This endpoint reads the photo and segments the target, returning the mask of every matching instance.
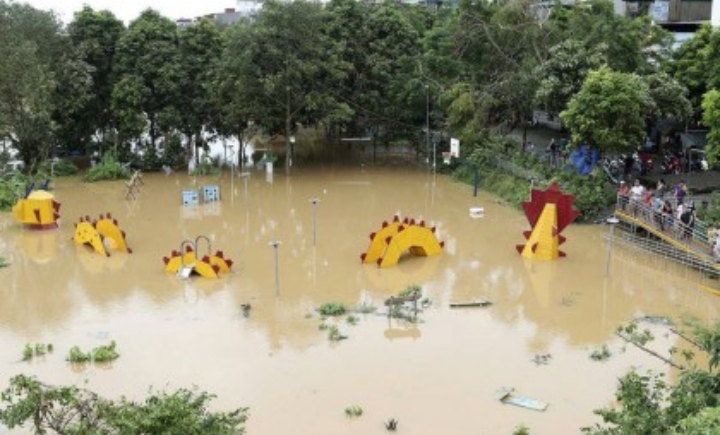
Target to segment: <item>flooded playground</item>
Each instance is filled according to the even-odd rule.
[[[394,168],[297,168],[290,175],[251,170],[248,176],[192,177],[185,174],[146,174],[136,200],[126,200],[125,181],[84,183],[76,177],[58,179],[53,192],[62,209],[59,229],[32,232],[15,223],[11,213],[0,214],[0,254],[12,264],[0,271],[0,385],[18,373],[31,374],[50,384],[75,384],[107,396],[140,399],[150,390],[196,386],[217,396],[215,406],[224,409],[249,406],[248,434],[385,434],[384,420],[398,419],[398,433],[421,435],[452,434],[509,434],[522,424],[534,435],[573,434],[598,421],[592,410],[612,404],[618,377],[632,368],[668,371],[662,363],[615,337],[619,325],[644,316],[665,316],[677,322],[685,314],[713,320],[720,316],[720,300],[701,286],[689,270],[618,245],[607,247],[608,226],[571,224],[564,232],[566,258],[548,262],[525,261],[515,249],[530,226],[523,212],[507,206],[482,192],[474,198],[471,187],[425,171]],[[371,234],[396,215],[425,221],[445,244],[442,254],[429,257],[405,257],[393,268],[361,263],[360,254],[367,250]],[[231,273],[212,278],[193,276],[185,280],[165,270],[163,257],[201,235],[208,238],[212,252],[220,250],[234,262]],[[134,253],[113,252],[106,258],[72,241],[74,221],[108,212],[116,218]],[[331,342],[316,309],[327,302],[378,307],[375,313],[357,314],[357,325],[340,318],[335,322],[346,340]],[[415,283],[429,301],[413,322],[388,318],[383,301]],[[109,365],[74,365],[64,361],[71,346],[90,348],[115,340],[121,357]],[[514,388],[517,393],[549,404],[542,413],[498,402],[494,397],[501,388]],[[221,200],[193,206],[182,206],[182,191],[218,184]],[[21,362],[25,343],[53,343],[53,354]],[[659,352],[674,344],[658,324],[646,324],[658,333]],[[604,361],[594,361],[589,354],[606,344],[613,356]],[[450,303],[492,301],[486,307],[450,308]],[[363,416],[349,419],[344,411],[349,405],[363,408]],[[474,218],[468,210],[481,207],[485,213]]]

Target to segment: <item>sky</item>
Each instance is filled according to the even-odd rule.
[[[236,0],[204,0],[200,1],[186,0],[16,0],[16,3],[27,3],[37,9],[55,11],[65,24],[69,23],[73,18],[75,12],[80,10],[86,4],[96,10],[108,10],[114,13],[116,17],[122,20],[127,24],[139,16],[142,11],[148,8],[152,8],[158,11],[163,15],[173,20],[181,18],[193,18],[211,13],[217,13],[236,6]]]

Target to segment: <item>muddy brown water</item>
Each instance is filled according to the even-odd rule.
[[[659,362],[617,340],[615,327],[641,315],[667,316],[674,320],[686,314],[714,320],[720,311],[720,301],[689,278],[689,271],[615,245],[607,278],[607,227],[572,225],[565,232],[567,258],[552,262],[523,261],[515,249],[528,225],[525,215],[485,194],[473,197],[471,188],[445,177],[406,169],[330,168],[268,174],[253,170],[249,177],[193,178],[183,174],[147,174],[137,201],[126,201],[123,182],[83,183],[73,177],[58,180],[54,193],[62,204],[60,229],[36,232],[20,228],[9,213],[0,215],[0,251],[13,265],[0,270],[0,383],[21,372],[54,384],[78,384],[110,397],[141,398],[150,389],[196,386],[217,395],[216,408],[249,407],[248,434],[384,434],[383,420],[395,417],[403,434],[507,434],[523,423],[536,435],[572,434],[597,421],[591,410],[611,404],[618,377],[633,367],[666,371]],[[397,267],[383,269],[360,263],[359,256],[369,245],[368,235],[397,213],[433,224],[446,249],[441,256],[403,259]],[[186,281],[164,271],[162,257],[199,236],[209,237],[211,246],[235,261],[232,273],[215,280],[196,276]],[[114,253],[106,259],[72,242],[73,222],[86,215],[95,216],[110,211],[126,232],[133,254]],[[315,309],[326,302],[375,304],[379,313],[362,314],[354,327],[341,319],[337,323],[346,340],[330,343]],[[412,284],[419,284],[431,302],[414,324],[384,317],[383,300]],[[73,344],[87,349],[116,340],[121,357],[109,366],[72,366],[64,360]],[[512,386],[520,394],[550,403],[545,413],[497,403],[495,391]],[[181,190],[219,184],[221,201],[192,207],[181,206]],[[20,361],[24,344],[53,342],[55,353],[27,362]],[[490,308],[450,309],[449,302],[492,300]],[[606,344],[614,355],[604,363],[590,360],[589,353]],[[344,416],[345,407],[360,405],[365,414],[353,420]],[[660,349],[676,343],[657,326]],[[483,218],[470,218],[470,207],[485,207]],[[550,354],[547,365],[532,362],[537,354]],[[273,240],[279,240],[276,283]],[[321,200],[315,207],[315,247],[313,243],[313,196]],[[239,306],[246,303],[252,306],[247,318]]]

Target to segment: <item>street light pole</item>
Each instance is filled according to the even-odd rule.
[[[612,254],[614,239],[614,234],[615,226],[620,222],[614,215],[606,220],[607,224],[611,225],[610,230],[610,234],[608,244],[607,260],[606,267],[606,271],[605,276],[608,277],[610,276],[610,270],[612,258]]]
[[[425,85],[426,99],[426,156],[428,164],[430,163],[429,155],[430,149],[430,133],[429,110],[429,94],[428,85]]]
[[[314,197],[309,200],[309,201],[312,205],[312,219],[313,239],[313,247],[316,246],[316,206],[320,201],[320,199]]]
[[[275,240],[268,244],[274,248],[275,273],[275,290],[276,296],[279,295],[280,284],[279,283],[279,274],[278,257],[278,253],[279,247],[282,242]]]

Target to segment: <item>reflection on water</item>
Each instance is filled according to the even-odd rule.
[[[218,395],[218,407],[250,406],[249,434],[293,433],[306,434],[329,433],[363,434],[377,431],[384,419],[398,418],[402,430],[413,434],[508,433],[523,422],[536,434],[578,433],[578,428],[595,421],[591,411],[610,402],[618,376],[633,366],[666,369],[633,349],[622,350],[613,333],[617,325],[643,314],[673,317],[690,313],[710,320],[718,316],[718,300],[693,283],[691,272],[615,245],[610,278],[605,276],[607,256],[606,227],[572,225],[566,231],[565,258],[554,262],[530,262],[519,257],[514,246],[521,242],[528,223],[522,212],[507,208],[488,195],[472,196],[472,188],[443,177],[407,170],[329,168],[270,174],[252,171],[246,176],[195,179],[182,174],[147,175],[137,200],[125,202],[123,182],[85,184],[73,179],[60,179],[55,192],[65,215],[58,230],[32,233],[15,225],[10,214],[0,215],[0,255],[7,256],[13,266],[0,270],[0,382],[19,372],[35,374],[47,382],[84,384],[104,395],[141,397],[149,387],[196,385]],[[382,269],[359,261],[369,242],[368,235],[396,214],[426,221],[447,244],[442,256],[404,258],[397,267]],[[232,273],[216,279],[194,277],[185,281],[165,272],[162,257],[199,236],[208,237],[212,251],[221,250],[235,262]],[[71,242],[73,217],[110,212],[120,221],[134,254],[113,252],[107,259]],[[376,305],[378,312],[358,315],[358,325],[335,320],[347,340],[330,344],[315,308],[327,302]],[[383,301],[412,284],[421,285],[430,303],[413,322],[387,318]],[[121,357],[110,367],[72,367],[63,360],[71,346],[93,347],[116,339]],[[546,413],[536,413],[494,402],[493,393],[501,387],[515,387],[520,393],[551,403]],[[221,201],[183,208],[182,190],[219,184]],[[25,342],[53,342],[56,353],[34,363],[18,362]],[[449,302],[467,302],[482,299],[494,302],[487,308],[449,310]],[[604,363],[592,362],[588,354],[605,343],[615,355]],[[366,411],[361,419],[348,421],[342,410],[356,404]],[[553,354],[547,366],[532,363],[536,354]],[[484,217],[475,220],[467,210],[482,206]],[[276,261],[271,241],[280,241]],[[276,295],[275,265],[281,285]],[[253,308],[243,313],[242,303]]]

